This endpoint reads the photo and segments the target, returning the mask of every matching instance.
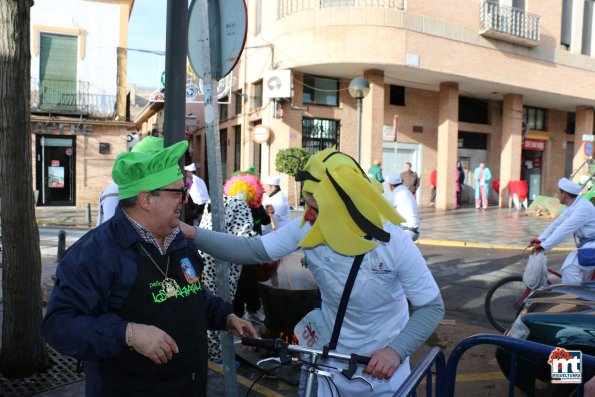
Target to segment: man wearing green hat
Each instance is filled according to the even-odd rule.
[[[115,213],[115,211],[119,203],[118,186],[115,182],[112,182],[101,191],[98,208],[97,222],[96,226],[98,226],[111,218]],[[131,152],[154,153],[164,148],[163,138],[151,136],[147,136],[139,142],[132,148]]]
[[[113,218],[88,233],[67,250],[57,269],[57,279],[42,326],[43,335],[47,342],[60,352],[85,362],[86,396],[161,396],[165,395],[206,396],[207,351],[206,330],[226,330],[240,336],[245,334],[256,337],[256,332],[250,323],[232,314],[233,307],[212,294],[201,284],[203,263],[194,246],[186,240],[177,225],[186,194],[186,188],[178,162],[189,144],[184,141],[153,153],[132,152],[118,155],[112,171],[113,180],[118,184],[120,203]]]

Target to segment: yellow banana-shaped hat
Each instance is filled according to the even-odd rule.
[[[318,215],[311,229],[298,246],[305,247],[314,247],[321,244],[327,244],[336,252],[349,257],[365,253],[376,247],[377,243],[364,239],[365,235],[384,242],[389,242],[390,235],[383,230],[383,225],[387,220],[394,224],[401,224],[404,220],[382,194],[382,186],[374,179],[370,179],[353,158],[330,147],[309,158],[303,170],[298,173],[296,180],[303,181],[303,194],[305,198],[309,192],[313,195],[318,205]]]

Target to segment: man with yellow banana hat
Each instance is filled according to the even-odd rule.
[[[326,149],[311,157],[296,179],[303,181],[302,193],[306,203],[304,218],[296,219],[277,231],[262,237],[241,238],[182,225],[182,230],[199,248],[225,260],[237,263],[265,263],[285,256],[301,247],[305,253],[308,265],[320,288],[322,306],[307,315],[296,327],[318,324],[319,348],[346,354],[354,353],[372,357],[369,363],[360,374],[373,386],[373,393],[367,383],[355,377],[348,379],[341,375],[333,375],[333,381],[341,395],[347,395],[392,396],[410,372],[408,357],[432,334],[444,314],[444,306],[439,289],[417,247],[399,226],[403,219],[383,196],[381,186],[375,179],[370,179],[353,158],[334,149]],[[336,395],[328,382],[318,381],[316,396]],[[413,307],[413,314],[409,316],[407,298]]]

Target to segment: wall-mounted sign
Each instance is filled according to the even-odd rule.
[[[584,147],[584,149],[585,155],[590,157],[593,153],[593,143],[591,142],[585,142]]]
[[[267,143],[270,138],[270,128],[261,124],[258,125],[253,128],[253,141],[260,144]]]
[[[546,141],[537,139],[529,138],[523,138],[522,149],[529,150],[544,151],[545,149],[545,142]]]

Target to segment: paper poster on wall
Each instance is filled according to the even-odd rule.
[[[48,188],[64,188],[64,167],[48,167]]]

